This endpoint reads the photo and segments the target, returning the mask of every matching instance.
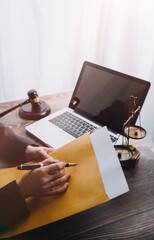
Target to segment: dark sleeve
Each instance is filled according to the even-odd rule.
[[[29,215],[29,212],[27,207],[25,201],[21,195],[20,191],[16,183],[16,181],[14,181],[1,188],[0,191],[0,231],[1,233],[4,232],[15,225],[22,221],[25,217]]]
[[[9,227],[14,225],[21,221],[28,215],[28,209],[27,209],[25,201],[21,195],[20,190],[15,180],[7,185],[0,189],[0,232],[7,230]],[[0,125],[0,160],[5,161],[10,163],[14,163],[15,162],[17,164],[25,161],[25,152],[27,145],[33,145],[33,143],[27,140],[22,137],[18,136],[10,129],[1,124]]]
[[[1,124],[0,125],[0,159],[7,160],[18,163],[25,162],[25,152],[27,145],[35,145],[34,143],[20,136],[17,136],[12,130],[5,126]]]

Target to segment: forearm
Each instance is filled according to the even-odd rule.
[[[33,144],[33,142],[31,142],[24,138],[20,136],[18,136],[10,129],[1,124],[0,125],[0,137],[1,141],[0,148],[0,158],[4,160],[7,160],[18,163],[27,161],[26,160],[26,156],[25,152],[27,147],[29,144]]]

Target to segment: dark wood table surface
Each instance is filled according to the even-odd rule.
[[[146,239],[144,240],[154,239],[154,153],[141,142],[136,141],[136,148],[140,151],[141,155],[138,165],[134,169],[130,170],[124,171],[130,190],[129,192],[110,201],[85,211],[61,220],[39,228],[11,238],[9,239],[20,240],[24,239],[28,240],[39,239],[43,240],[48,239],[59,240],[82,240],[99,239],[97,240],[106,239],[132,239],[137,240]],[[10,127],[18,134],[34,140],[34,138],[25,132],[25,126],[31,123],[33,121],[28,121],[20,118],[18,114],[18,108],[12,112],[1,118],[0,121]],[[72,92],[67,92],[40,97],[51,106],[52,112],[54,112],[68,105]],[[0,112],[8,108],[21,101],[13,101],[15,102],[0,103]],[[0,167],[8,166],[6,162],[0,162]]]

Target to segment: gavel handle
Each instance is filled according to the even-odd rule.
[[[22,103],[20,103],[11,108],[10,108],[7,110],[1,113],[0,114],[0,118],[7,114],[8,113],[23,105],[29,103],[29,100],[27,100]]]

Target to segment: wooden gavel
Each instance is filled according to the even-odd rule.
[[[36,90],[32,89],[28,91],[27,96],[28,94],[28,99],[23,102],[16,105],[1,113],[0,112],[0,117],[2,117],[12,111],[20,107],[19,113],[20,117],[25,118],[23,119],[36,120],[46,116],[50,113],[51,109],[50,108],[44,101],[40,101],[39,97]]]

